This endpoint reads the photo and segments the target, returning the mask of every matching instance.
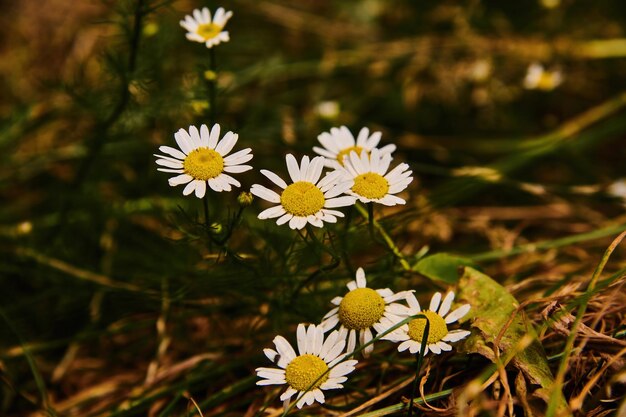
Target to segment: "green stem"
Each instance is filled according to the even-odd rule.
[[[217,120],[217,107],[216,109],[217,101],[217,68],[215,48],[213,47],[209,49],[209,67],[212,74],[212,79],[208,80],[209,85],[209,120],[211,127],[215,124]]]
[[[373,240],[374,236],[374,209],[373,202],[369,202],[367,205],[368,209],[368,224],[370,235],[370,236]]]
[[[429,332],[430,328],[430,324],[427,318],[422,338],[422,343],[421,341],[420,351],[415,355],[416,359],[416,365],[415,378],[412,385],[411,392],[411,396],[409,406],[408,417],[411,417],[413,413],[413,409],[416,391],[417,391],[417,385],[421,368],[423,362],[425,349],[428,341]]]
[[[383,226],[372,217],[371,221],[373,225],[374,229],[376,229],[381,236],[385,242],[387,246],[396,257],[399,261],[402,267],[406,271],[411,271],[411,267],[404,257],[400,250],[395,244],[389,235],[385,230]],[[370,221],[370,217],[367,211],[361,204],[357,203],[355,206],[360,213],[363,217]]]
[[[208,193],[206,193],[202,200],[203,202],[204,214],[205,228],[208,236],[211,237],[212,235],[210,218],[209,207],[208,197]]]

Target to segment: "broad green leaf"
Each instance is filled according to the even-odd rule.
[[[498,335],[507,324],[519,305],[516,299],[501,285],[489,277],[469,267],[465,267],[459,282],[458,301],[470,303],[472,307],[466,318],[473,318],[472,326],[478,330],[462,345],[467,352],[480,354],[495,362],[493,347]],[[546,355],[533,327],[522,311],[517,313],[502,336],[499,342],[501,360],[506,363],[508,358],[514,354],[507,366],[513,366],[522,372],[531,383],[541,386],[534,391],[533,395],[545,401],[547,390],[555,382],[552,373],[548,365]],[[561,394],[559,416],[571,416],[565,400]],[[519,349],[525,342],[524,338],[530,338],[525,348]]]
[[[459,278],[459,267],[475,265],[469,259],[444,253],[439,253],[422,258],[414,265],[413,270],[435,281],[441,281],[450,284],[455,284]]]

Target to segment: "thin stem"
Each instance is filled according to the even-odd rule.
[[[208,80],[209,92],[209,121],[211,126],[216,123],[217,119],[217,110],[216,106],[217,102],[217,68],[215,48],[213,47],[209,49],[209,68],[211,72],[211,79]]]
[[[203,200],[204,213],[205,227],[208,235],[211,236],[211,226],[209,214],[209,210],[208,193],[203,197],[202,202]]]
[[[430,324],[428,319],[426,319],[426,323],[422,337],[422,341],[420,347],[420,351],[416,355],[416,365],[415,378],[411,390],[411,396],[409,406],[408,417],[411,417],[413,413],[413,407],[416,393],[417,389],[417,385],[421,368],[423,361],[425,349],[428,341],[429,332],[430,328]]]
[[[374,211],[373,202],[369,202],[367,205],[368,209],[368,222],[370,235],[373,240],[374,236]]]
[[[404,256],[380,223],[368,215],[367,211],[362,205],[357,203],[355,206],[362,216],[369,220],[371,219],[373,226],[378,232],[381,236],[385,242],[387,246],[391,251],[399,260],[402,267],[405,271],[411,271],[412,268]]]

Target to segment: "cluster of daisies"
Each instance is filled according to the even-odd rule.
[[[412,172],[406,163],[401,163],[389,170],[395,145],[376,148],[382,136],[380,132],[370,133],[368,128],[361,129],[356,139],[346,127],[342,126],[320,134],[318,139],[323,148],[317,147],[312,148],[321,156],[312,157],[303,156],[299,163],[293,155],[286,154],[286,165],[289,176],[289,183],[272,171],[261,169],[261,173],[277,187],[277,192],[258,183],[251,186],[250,193],[275,205],[258,214],[259,219],[276,219],[277,225],[288,224],[293,229],[302,229],[308,224],[321,228],[325,222],[336,223],[338,217],[345,216],[337,208],[353,205],[358,200],[365,203],[378,203],[388,206],[405,204],[405,200],[395,195],[406,189],[412,180]],[[190,126],[188,130],[181,129],[173,135],[179,149],[167,146],[160,146],[161,154],[156,154],[158,170],[174,174],[168,181],[171,186],[185,185],[182,194],[187,195],[194,193],[197,198],[204,198],[207,188],[217,192],[228,191],[242,184],[230,175],[252,170],[252,166],[244,164],[253,158],[250,147],[230,154],[237,142],[238,135],[230,131],[220,138],[221,127],[216,123],[210,130],[205,124],[199,127]]]
[[[259,379],[256,385],[286,385],[287,389],[280,397],[286,409],[294,394],[297,408],[317,402],[323,403],[325,399],[323,391],[340,388],[357,364],[357,360],[353,359],[358,344],[364,356],[368,356],[373,350],[374,331],[382,339],[398,343],[398,351],[420,352],[425,332],[426,320],[429,325],[424,356],[429,352],[438,353],[452,350],[451,344],[468,336],[470,332],[466,330],[449,330],[448,326],[465,316],[470,308],[470,304],[464,304],[451,311],[455,293],[449,291],[442,300],[442,293],[434,293],[427,310],[422,310],[412,291],[394,292],[387,288],[374,290],[368,287],[364,271],[359,267],[355,279],[347,284],[349,292],[342,297],[336,297],[330,302],[336,306],[326,314],[320,325],[298,325],[296,335],[298,354],[284,337],[276,336],[273,341],[275,349],[264,349],[265,356],[279,368],[256,368]],[[401,322],[420,313],[420,317],[414,318],[398,327]],[[397,301],[406,301],[406,305]]]
[[[323,391],[340,388],[358,363],[353,358],[360,349],[365,357],[373,351],[374,333],[383,339],[399,343],[398,350],[417,353],[426,342],[424,355],[430,352],[439,353],[453,349],[450,344],[468,336],[470,332],[465,330],[449,330],[448,326],[466,315],[470,308],[467,303],[450,312],[455,294],[450,291],[444,298],[439,292],[433,296],[428,309],[423,311],[412,291],[394,292],[388,288],[375,290],[368,288],[364,271],[359,267],[355,279],[347,284],[348,293],[331,301],[334,306],[319,325],[297,325],[297,352],[283,336],[274,337],[275,349],[264,349],[265,354],[278,368],[257,368],[258,385],[288,385],[280,397],[286,407],[294,396],[297,408],[326,400]],[[408,164],[401,163],[390,169],[396,147],[392,144],[378,148],[382,134],[363,127],[355,138],[347,127],[342,126],[320,134],[317,138],[322,147],[314,146],[315,157],[303,156],[299,162],[292,154],[285,157],[289,183],[272,171],[261,169],[261,173],[279,189],[273,190],[260,184],[251,185],[250,193],[273,204],[258,215],[259,219],[276,219],[277,225],[288,224],[293,229],[303,229],[308,223],[319,228],[344,216],[337,208],[353,205],[358,201],[392,206],[406,202],[396,195],[406,189],[413,179]],[[173,135],[178,148],[162,145],[156,160],[159,171],[176,174],[168,179],[171,186],[184,185],[183,194],[204,198],[208,188],[219,193],[242,185],[232,175],[252,170],[252,166],[245,164],[253,158],[250,147],[233,152],[239,136],[231,130],[222,135],[220,124],[215,124],[210,128],[205,125],[180,130]],[[212,16],[208,8],[196,10],[179,23],[188,31],[186,35],[189,40],[204,43],[208,49],[229,40],[229,32],[222,30],[233,14],[219,7]],[[423,341],[427,320],[429,324],[427,340]]]

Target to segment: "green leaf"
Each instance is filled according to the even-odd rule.
[[[474,266],[473,262],[469,259],[444,253],[438,253],[421,259],[414,265],[413,270],[435,281],[441,281],[450,284],[455,284],[459,278],[459,268],[466,266]]]
[[[496,339],[503,328],[508,325],[499,342],[500,358],[506,365],[510,364],[522,372],[531,383],[540,386],[531,395],[546,402],[548,390],[554,383],[554,378],[548,364],[544,350],[537,337],[535,330],[522,311],[518,312],[509,324],[510,319],[519,305],[516,299],[501,285],[489,277],[469,267],[465,267],[464,272],[459,281],[458,300],[471,304],[471,309],[465,319],[473,318],[472,327],[478,329],[460,346],[467,352],[480,354],[495,362],[493,347]],[[564,398],[561,393],[559,416],[571,416]],[[528,344],[525,348],[519,349],[523,344]],[[506,363],[509,357],[511,362]]]

